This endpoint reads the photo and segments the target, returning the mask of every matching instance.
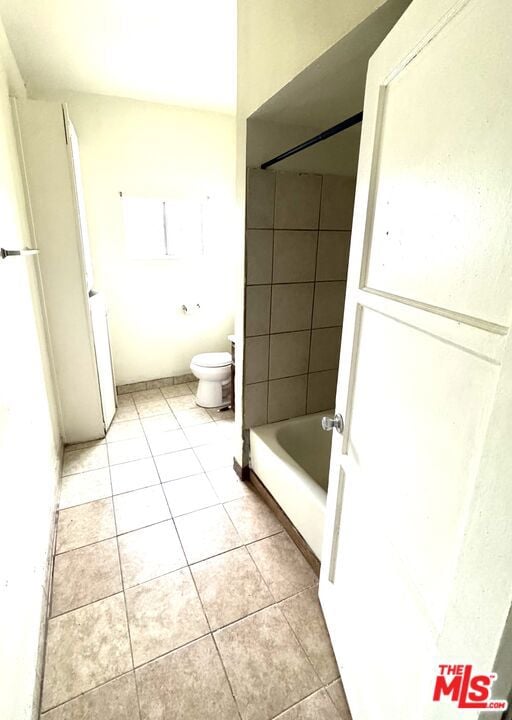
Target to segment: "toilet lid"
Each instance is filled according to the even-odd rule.
[[[213,352],[209,353],[205,353],[199,354],[193,357],[192,362],[193,363],[199,366],[213,368],[226,366],[231,364],[231,354],[227,352]]]

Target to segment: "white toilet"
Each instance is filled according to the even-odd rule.
[[[200,406],[209,408],[226,406],[229,402],[228,394],[231,371],[231,354],[227,352],[212,352],[199,354],[193,357],[190,365],[190,369],[199,381],[196,397],[196,403]]]

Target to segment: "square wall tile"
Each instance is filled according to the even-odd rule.
[[[325,230],[350,230],[352,226],[352,220],[354,204],[355,188],[355,178],[332,175],[324,175],[323,179],[320,218],[320,229]]]
[[[275,333],[309,329],[311,325],[312,308],[314,287],[314,283],[299,283],[295,284],[273,285],[272,296],[271,325],[271,332]]]
[[[247,228],[272,228],[274,216],[274,202],[276,175],[272,172],[262,170],[258,168],[249,168],[247,176],[246,213],[246,222]]]
[[[312,413],[319,412],[323,410],[332,410],[335,406],[338,372],[337,370],[328,370],[324,371],[310,373],[308,377],[307,408],[307,413]]]
[[[268,382],[247,385],[244,389],[244,396],[243,400],[244,410],[244,428],[250,428],[268,423],[267,411],[268,391]]]
[[[308,372],[308,366],[310,347],[310,330],[276,334],[270,336],[270,379],[275,379],[304,374]]]
[[[341,327],[334,327],[330,328],[314,329],[312,333],[310,359],[309,368],[310,372],[337,369],[339,365],[341,334]]]
[[[271,285],[262,285],[260,286],[246,286],[246,293],[245,322],[245,332],[246,336],[255,336],[268,334],[270,321],[270,309]]]
[[[348,267],[351,233],[343,231],[320,231],[319,235],[316,274],[316,280],[346,280]]]
[[[315,277],[315,272],[317,245],[317,231],[291,230],[276,230],[274,234],[273,283],[287,283],[313,281]]]
[[[266,381],[268,377],[269,347],[269,335],[246,338],[244,357],[245,363],[244,384],[248,384]]]
[[[306,414],[307,374],[294,377],[269,381],[268,422],[274,422]]]
[[[273,243],[273,230],[249,230],[246,231],[246,281],[247,285],[253,285],[268,284],[272,282],[272,265]]]
[[[275,229],[317,229],[319,224],[321,186],[323,176],[311,174],[277,173],[274,224]]]
[[[313,328],[328,327],[338,326],[342,325],[345,300],[346,286],[346,281],[341,281],[337,282],[319,282],[315,284],[315,291],[313,315]]]

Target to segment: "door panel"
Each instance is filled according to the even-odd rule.
[[[491,672],[512,598],[512,444],[507,434],[512,404],[512,282],[511,208],[512,93],[510,89],[512,6],[499,0],[415,0],[370,61],[366,90],[336,407],[346,420],[344,434],[333,438],[320,589],[321,601],[354,720],[395,720],[454,717],[455,707],[431,702],[438,662],[471,662],[483,672]],[[465,717],[472,720],[476,714],[465,710]]]

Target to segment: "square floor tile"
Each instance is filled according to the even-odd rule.
[[[132,398],[137,406],[141,404],[145,404],[151,402],[160,401],[164,398],[159,388],[152,388],[138,391],[132,393]]]
[[[215,720],[238,720],[239,716],[219,656],[212,638],[208,636],[167,655],[136,670],[136,674],[142,720]]]
[[[56,552],[60,553],[116,536],[116,531],[111,497],[59,511],[57,530]]]
[[[340,679],[339,679],[329,685],[326,689],[339,714],[340,720],[352,720],[352,718],[346,697],[342,683]]]
[[[287,535],[283,532],[248,546],[249,551],[274,597],[278,601],[286,598],[310,586],[316,585],[317,577],[305,559]]]
[[[55,556],[53,576],[53,587],[51,607],[51,615],[55,616],[68,611],[90,603],[121,591],[122,587],[117,544],[117,540],[113,538]]]
[[[324,685],[328,684],[340,676],[318,597],[318,588],[314,586],[282,602],[280,607],[313,665]]]
[[[208,471],[207,475],[218,497],[221,502],[226,502],[240,498],[251,494],[252,492],[247,482],[241,481],[236,473],[231,467]]]
[[[214,421],[230,420],[234,420],[234,414],[233,410],[225,408],[210,408],[206,410],[210,416]]]
[[[131,640],[135,667],[140,665],[191,641],[209,632],[209,628],[188,567],[179,570],[128,589],[126,593],[126,599]]]
[[[185,428],[184,432],[188,439],[191,446],[196,447],[218,442],[223,442],[224,436],[220,429],[216,423],[205,423],[200,425]]]
[[[195,448],[194,451],[205,471],[213,470],[225,467],[232,467],[233,463],[233,449],[230,443],[224,441],[218,442],[218,440],[215,444],[203,445]]]
[[[161,486],[150,487],[114,496],[114,505],[117,527],[117,532],[120,534],[166,520],[171,517]]]
[[[166,432],[164,431],[179,429],[180,427],[173,413],[168,410],[166,413],[140,419],[145,432],[148,436],[157,432]]]
[[[222,506],[218,505],[175,518],[175,523],[189,563],[194,563],[240,546],[242,542],[229,517]]]
[[[319,679],[281,612],[277,607],[271,606],[216,632],[215,638],[243,720],[269,720],[310,694],[322,685]]]
[[[62,509],[109,497],[112,493],[110,478],[109,467],[98,469],[66,476],[63,477],[62,481],[59,506]]]
[[[107,433],[107,442],[109,443],[123,440],[127,440],[144,437],[144,432],[140,420],[136,419],[113,422]]]
[[[168,413],[169,411],[169,407],[165,399],[162,398],[161,400],[155,400],[137,404],[137,409],[139,416],[141,419]]]
[[[136,420],[139,418],[137,410],[133,401],[131,404],[123,405],[119,405],[116,411],[114,418],[114,422],[119,422],[131,420]]]
[[[205,474],[201,474],[176,480],[163,484],[163,488],[167,498],[171,512],[174,517],[207,507],[218,504],[219,500]]]
[[[125,394],[118,394],[117,399],[117,406],[120,407],[124,407],[129,406],[134,407],[134,401],[133,397],[131,393],[127,393]]]
[[[154,456],[182,450],[190,447],[190,444],[182,429],[177,429],[173,430],[158,432],[154,432],[148,435],[148,441],[151,451]]]
[[[253,493],[239,499],[225,503],[225,507],[240,535],[245,543],[253,542],[281,531],[282,527],[278,519],[259,497]]]
[[[152,458],[146,458],[112,466],[110,469],[113,494],[119,494],[161,483],[154,462]]]
[[[186,561],[173,521],[169,520],[121,535],[118,539],[124,585],[128,587],[138,584],[180,568],[186,565]]]
[[[139,720],[138,701],[134,673],[130,672],[82,695],[42,715],[40,720]]]
[[[275,720],[341,720],[338,712],[326,691],[322,689],[295,705],[287,711],[280,715]]]
[[[194,409],[197,407],[194,394],[190,393],[190,394],[177,397],[173,397],[167,398],[168,404],[173,412],[176,410],[181,410]]]
[[[67,451],[64,453],[62,474],[63,476],[87,471],[97,469],[108,466],[108,460],[106,443],[90,447]]]
[[[196,564],[191,568],[201,600],[212,630],[219,628],[242,618],[273,603],[273,598],[245,547],[241,547]]]
[[[174,413],[181,427],[184,428],[213,421],[208,412],[202,408],[196,408],[194,409],[188,409],[180,410],[176,409]]]
[[[108,452],[110,465],[114,465],[144,458],[150,457],[151,453],[145,437],[108,443]]]
[[[42,711],[47,710],[132,669],[132,662],[123,594],[120,593],[51,619],[48,624],[48,630],[45,669],[42,697]]]
[[[162,393],[165,398],[173,398],[191,394],[191,391],[187,383],[182,383],[177,385],[162,387],[161,389]]]
[[[190,448],[186,450],[180,451],[159,456],[155,458],[157,469],[162,483],[173,480],[202,473],[203,469],[194,453]]]

